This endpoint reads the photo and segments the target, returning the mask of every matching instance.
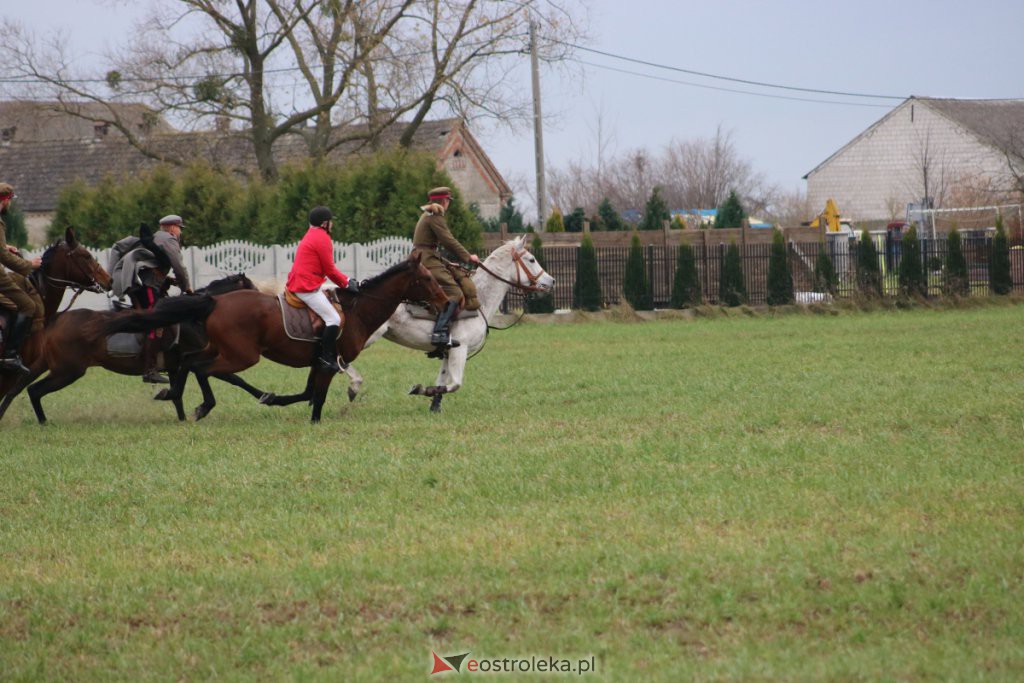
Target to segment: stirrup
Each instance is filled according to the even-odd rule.
[[[0,368],[11,370],[13,370],[21,374],[29,374],[31,371],[23,362],[20,355],[16,354],[12,356],[0,358]]]
[[[170,382],[168,378],[164,377],[159,370],[152,369],[142,374],[142,380],[144,383],[159,384],[167,384]]]
[[[337,362],[336,358],[328,359],[321,355],[319,355],[316,360],[316,367],[318,371],[326,373],[337,373],[341,372],[341,369]]]

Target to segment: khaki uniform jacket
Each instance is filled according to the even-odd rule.
[[[33,269],[31,262],[8,251],[6,239],[6,225],[0,217],[0,306],[9,309],[13,308],[27,315],[34,316],[41,315],[42,311],[41,301],[37,295],[33,298],[16,280],[7,269],[22,276],[26,277],[32,273]]]
[[[467,262],[470,258],[470,253],[452,234],[443,215],[425,211],[421,216],[415,228],[413,237],[414,249],[420,252],[422,264],[429,269],[450,300],[459,301],[468,287],[472,291],[465,294],[472,302],[467,304],[467,308],[478,307],[475,287],[472,287],[472,281],[467,278],[468,284],[460,285],[446,267],[439,252],[439,248],[443,248],[450,252],[458,261]]]

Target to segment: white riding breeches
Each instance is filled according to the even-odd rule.
[[[340,326],[341,320],[337,311],[329,301],[323,290],[319,289],[311,292],[292,292],[311,309],[322,318],[326,326]]]

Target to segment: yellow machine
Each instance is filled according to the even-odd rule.
[[[824,220],[827,232],[840,232],[840,216],[838,208],[832,198],[828,198],[824,211],[809,223],[810,227],[821,228],[821,221]]]

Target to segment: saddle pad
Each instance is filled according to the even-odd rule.
[[[136,357],[140,355],[142,351],[142,341],[145,333],[117,333],[107,337],[106,346],[108,355],[116,357]],[[170,328],[173,335],[173,341],[167,348],[172,348],[177,345],[180,339],[180,325],[174,325]]]
[[[142,348],[142,344],[143,334],[129,333],[118,333],[107,337],[106,343],[106,347],[108,355],[118,357],[132,357],[140,355]]]
[[[320,338],[318,333],[314,333],[307,307],[297,308],[287,300],[285,294],[278,294],[279,304],[281,309],[285,332],[288,337],[297,341],[318,342]],[[340,314],[343,328],[345,316],[336,303],[331,303]]]
[[[408,313],[414,318],[434,321],[438,316],[425,307],[415,304],[407,303],[405,306]],[[457,315],[455,319],[459,320],[478,317],[480,312],[477,310],[464,310]]]

